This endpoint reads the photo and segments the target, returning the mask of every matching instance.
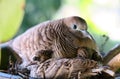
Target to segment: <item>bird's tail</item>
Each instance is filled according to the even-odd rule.
[[[0,44],[0,48],[3,48],[10,47],[10,45],[12,41],[11,39],[10,41],[3,43]]]

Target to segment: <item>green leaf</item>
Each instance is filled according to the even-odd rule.
[[[25,0],[0,0],[0,42],[4,42],[7,41],[13,37],[16,33],[22,21],[24,13]]]

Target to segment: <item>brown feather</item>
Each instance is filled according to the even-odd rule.
[[[50,21],[44,22],[37,25],[29,29],[24,33],[20,35],[14,39],[12,41],[9,45],[15,52],[19,55],[23,62],[21,66],[24,67],[26,67],[29,63],[34,62],[33,58],[34,58],[36,52],[43,50],[52,50],[53,52],[53,53],[52,57],[57,58],[72,58],[77,56],[77,51],[78,47],[90,47],[92,49],[97,50],[96,44],[92,37],[87,31],[87,25],[85,20],[80,17],[76,16],[71,16],[73,17],[69,17],[61,19]],[[76,26],[76,28],[73,28],[73,26]]]

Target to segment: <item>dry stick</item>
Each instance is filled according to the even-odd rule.
[[[107,65],[108,62],[114,57],[120,53],[120,44],[118,45],[112,49],[104,56],[103,60],[103,64],[106,65]]]

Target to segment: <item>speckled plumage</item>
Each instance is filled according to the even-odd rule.
[[[29,29],[24,33],[15,38],[8,43],[8,46],[11,47],[22,60],[22,64],[21,65],[23,68],[30,64],[30,63],[35,61],[33,59],[34,57],[36,52],[43,50],[52,50],[53,52],[52,57],[57,58],[72,58],[77,56],[77,51],[79,47],[86,47],[91,48],[97,51],[97,48],[95,42],[92,37],[87,31],[87,25],[84,19],[81,18],[77,16],[71,16],[73,17],[69,17],[61,19],[51,21],[47,21],[39,24]]]

